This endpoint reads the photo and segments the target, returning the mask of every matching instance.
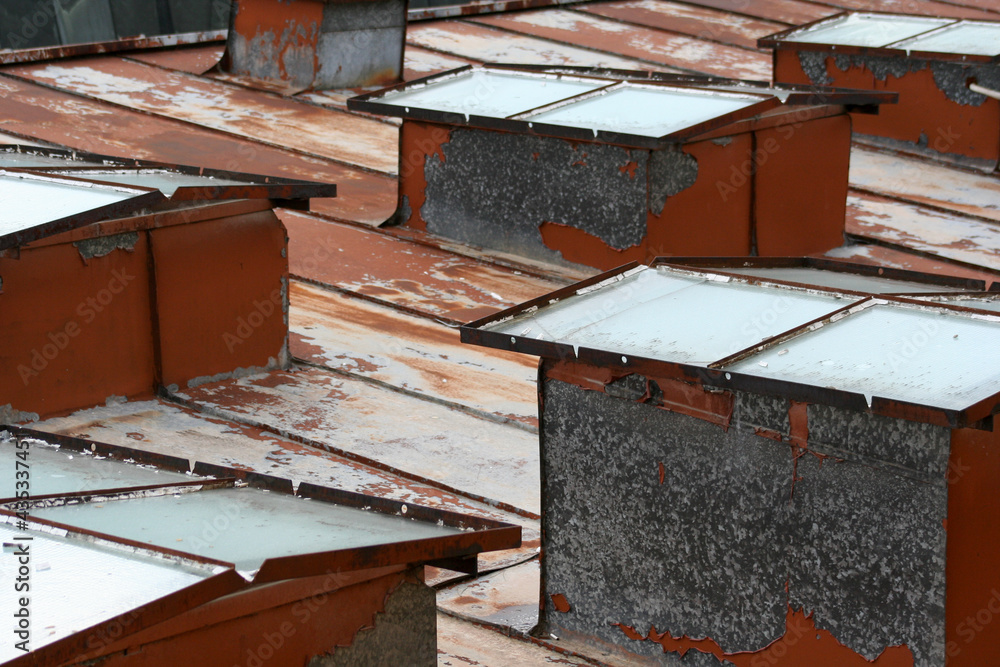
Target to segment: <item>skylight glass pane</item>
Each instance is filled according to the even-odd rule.
[[[121,191],[32,179],[12,174],[0,175],[0,236],[24,230],[42,224],[118,202],[137,196],[135,192]]]
[[[671,275],[668,269],[656,268],[634,276],[631,282],[623,280],[581,297],[571,297],[557,305],[540,309],[528,320],[519,318],[489,328],[495,331],[537,338],[536,331],[547,333],[546,339],[579,347],[585,347],[673,362],[707,365],[760,342],[765,339],[821,317],[856,300],[852,297],[842,299],[785,288],[764,288],[743,283],[714,281],[696,277]]]
[[[523,112],[608,85],[608,81],[583,81],[518,74],[511,74],[474,70],[456,77],[407,91],[388,94],[378,100],[382,103],[400,107],[425,109],[500,118]]]
[[[913,282],[887,279],[879,276],[869,276],[845,272],[824,270],[806,267],[778,267],[774,268],[756,267],[722,268],[725,272],[796,283],[875,294],[902,294],[960,292],[961,288],[957,288]]]
[[[951,23],[953,19],[861,14],[850,15],[795,32],[785,38],[785,41],[866,47],[881,47]]]
[[[208,573],[190,571],[175,562],[144,557],[134,554],[131,549],[118,551],[85,542],[34,531],[15,531],[12,526],[0,524],[0,538],[4,544],[17,545],[19,537],[30,537],[31,571],[30,609],[33,622],[30,647],[36,649],[119,615],[144,606],[162,597],[203,580]],[[12,555],[16,546],[6,547],[0,557],[0,580],[10,587],[0,597],[0,613],[6,621],[4,630],[6,635],[0,643],[0,662],[25,655],[16,648],[11,622],[19,600],[12,587],[17,575],[18,559]]]
[[[879,304],[732,365],[726,370],[794,382],[921,404],[929,404],[946,409],[962,410],[996,393],[1000,384],[1000,348],[997,344],[998,323],[953,314]]]
[[[964,21],[931,33],[892,45],[895,47],[912,51],[920,51],[989,56],[1000,55],[1000,23]]]
[[[602,130],[658,138],[760,102],[763,98],[671,88],[650,88],[627,86],[597,96],[574,102],[551,110],[538,112],[525,117],[528,121],[596,130]]]
[[[460,529],[271,492],[243,488],[210,490],[155,497],[106,501],[98,505],[90,503],[32,510],[32,515],[120,537],[235,563],[240,571],[255,571],[269,558],[393,543],[409,540],[460,534]]]
[[[200,478],[179,473],[117,461],[69,450],[36,439],[27,439],[31,470],[31,495],[37,496],[134,486],[146,486],[191,481]],[[13,440],[0,439],[0,464],[11,470],[15,469],[16,452],[25,450],[15,448]],[[11,497],[14,491],[13,487],[6,492],[0,490],[0,497]]]
[[[248,185],[247,181],[237,181],[190,174],[185,174],[156,169],[96,169],[92,170],[55,171],[49,173],[67,175],[99,181],[159,189],[166,197],[172,196],[178,187],[196,187],[239,186]]]

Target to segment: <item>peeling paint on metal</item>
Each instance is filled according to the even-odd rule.
[[[0,406],[0,423],[10,423],[35,422],[39,420],[39,416],[37,413],[25,412],[13,408],[12,404],[8,404]]]
[[[441,147],[445,159],[428,155],[424,168],[427,199],[419,211],[430,232],[469,243],[550,261],[559,261],[561,256],[545,246],[538,227],[547,221],[572,226],[597,237],[616,250],[639,244],[646,235],[646,164],[649,152],[631,150],[616,146],[572,143],[561,139],[456,128],[451,133],[450,141]],[[634,178],[620,168],[630,162],[637,162]],[[482,201],[492,202],[487,210],[483,208]]]
[[[679,149],[673,150],[654,150],[649,161],[649,211],[657,216],[662,214],[667,198],[677,194],[694,185],[698,175],[698,164],[695,157]]]
[[[226,380],[239,379],[244,378],[277,369],[287,368],[289,360],[284,353],[281,359],[269,358],[266,366],[262,367],[257,367],[237,368],[231,371],[219,373],[211,376],[201,376],[188,380],[187,385],[188,389],[198,387],[202,385]]]
[[[103,257],[118,249],[133,252],[138,239],[138,232],[127,232],[117,235],[103,236],[82,240],[72,243],[78,250],[85,263],[90,259],[97,257]]]

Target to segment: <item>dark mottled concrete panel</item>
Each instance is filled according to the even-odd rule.
[[[947,510],[947,489],[854,463],[825,461],[806,454],[799,460],[792,530],[796,535],[796,544],[790,554],[789,604],[812,613],[817,627],[828,630],[841,642],[872,661],[888,646],[904,644],[913,651],[916,666],[945,664],[945,556],[946,536],[943,525]]]
[[[783,435],[789,435],[790,426],[788,413],[789,407],[789,400],[785,398],[761,395],[738,391],[735,395],[735,403],[733,417],[733,423],[742,424],[750,428],[759,427],[775,431]]]
[[[443,162],[436,154],[428,157],[425,164],[426,200],[420,212],[430,232],[469,243],[545,260],[558,260],[561,256],[544,245],[538,226],[548,222],[576,227],[600,239],[616,250],[639,244],[646,236],[646,193],[648,152],[615,146],[574,143],[562,139],[467,129],[454,129],[449,142],[442,146]],[[631,163],[637,164],[631,177],[627,166]]]
[[[568,613],[546,612],[556,635],[561,627],[617,643],[627,641],[630,651],[652,642],[629,642],[613,622],[648,630],[649,626],[694,638],[711,637],[727,651],[757,650],[783,635],[785,628],[785,564],[792,458],[788,447],[738,428],[724,429],[697,419],[550,380],[545,383],[543,462],[546,482],[543,519],[546,549],[544,564],[548,592],[565,594],[573,609]],[[659,462],[664,466],[664,484],[659,483]],[[663,655],[662,648],[654,643],[652,655]]]
[[[896,467],[905,472],[914,472],[930,481],[942,484],[946,482],[950,450],[950,432],[947,428],[924,423],[912,422],[866,413],[850,411],[824,405],[809,405],[808,414],[810,448],[818,451],[877,465]]]

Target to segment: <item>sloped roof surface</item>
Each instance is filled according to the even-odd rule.
[[[442,610],[523,628],[537,607],[538,451],[534,360],[519,354],[460,345],[457,325],[503,310],[586,277],[580,273],[488,253],[401,228],[377,227],[395,211],[398,158],[398,121],[346,110],[346,99],[362,91],[307,92],[288,97],[211,70],[225,47],[218,43],[0,66],[0,140],[48,144],[96,153],[338,184],[338,197],[313,200],[312,212],[278,211],[289,232],[292,370],[183,388],[166,398],[111,404],[40,422],[37,428],[247,469],[520,524],[524,527],[524,548],[483,557],[484,569],[513,567],[471,605],[468,595],[440,597]],[[463,65],[493,62],[610,67],[769,80],[772,55],[756,47],[757,38],[850,9],[905,12],[959,18],[1000,19],[995,0],[699,0],[614,0],[502,13],[433,18],[409,24],[404,75],[410,80]],[[989,284],[1000,271],[1000,178],[856,143],[852,150],[847,225],[852,244],[829,253],[832,257],[984,279]],[[579,661],[503,637],[503,651],[458,632],[449,622],[441,625],[444,656],[475,656],[481,665],[548,664],[553,660]],[[490,595],[495,585],[518,595]]]

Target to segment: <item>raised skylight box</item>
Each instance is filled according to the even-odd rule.
[[[988,171],[996,170],[1000,157],[1000,57],[1000,21],[966,20],[877,13],[845,13],[762,38],[758,45],[774,49],[774,78],[775,82],[848,86],[876,90],[896,90],[900,95],[898,106],[885,108],[879,116],[855,117],[855,131],[878,138],[881,143],[952,160]]]
[[[0,659],[16,659],[10,664],[77,664],[142,652],[146,664],[182,664],[196,645],[205,664],[235,664],[247,656],[247,639],[266,626],[288,639],[308,621],[324,628],[322,633],[305,633],[283,648],[282,660],[304,665],[317,656],[363,653],[370,664],[395,664],[401,649],[415,665],[435,661],[434,591],[423,583],[424,564],[474,574],[479,553],[519,547],[521,528],[511,524],[303,483],[293,490],[292,480],[13,426],[1,426],[0,461],[31,471],[31,480],[40,484],[27,499],[5,498],[0,505],[0,535],[5,546],[0,568],[11,582],[23,564],[26,604],[15,594],[0,597],[0,612],[16,620],[20,609],[30,605],[27,651],[16,649],[11,641],[0,642]],[[351,650],[378,615],[378,625],[394,639]],[[405,614],[386,614],[386,609],[406,598]]]
[[[774,646],[795,644],[794,664],[815,664],[833,653],[862,662],[884,658],[912,664],[944,665],[949,647],[962,646],[962,629],[945,622],[945,609],[961,618],[973,615],[1000,585],[995,554],[981,548],[1000,539],[1000,507],[992,490],[1000,473],[1000,431],[994,422],[1000,410],[1000,296],[979,282],[808,258],[663,258],[648,265],[626,265],[462,327],[462,341],[541,357],[538,379],[542,480],[542,608],[538,631],[615,645],[626,654],[651,658],[677,646],[676,637],[698,637],[700,647],[719,659],[772,660]]]
[[[568,67],[492,65],[465,67],[348,100],[350,109],[402,117],[399,223],[465,242],[541,260],[606,268],[659,254],[790,255],[827,250],[842,244],[850,137],[847,108],[865,107],[868,111],[895,98],[891,94],[786,86],[704,77]],[[817,154],[824,156],[823,170],[806,169]]]
[[[0,311],[18,314],[0,321],[0,405],[9,405],[18,421],[105,402],[109,396],[149,396],[159,384],[185,386],[190,380],[230,372],[236,368],[276,368],[288,364],[287,342],[287,241],[284,226],[271,211],[275,201],[306,208],[311,197],[335,197],[337,185],[17,145],[0,147]],[[115,349],[115,363],[107,363],[107,349]]]

